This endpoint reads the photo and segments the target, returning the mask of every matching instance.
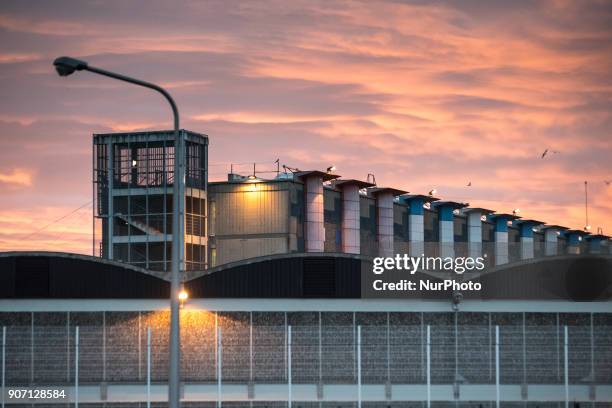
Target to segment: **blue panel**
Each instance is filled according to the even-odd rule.
[[[424,213],[424,207],[423,209],[424,200],[419,198],[416,198],[409,201],[410,209],[410,214],[419,215],[423,215]]]
[[[520,225],[520,236],[529,238],[533,237],[533,228],[531,223],[524,223]]]
[[[441,221],[453,221],[453,206],[443,205],[438,207],[439,219]]]
[[[495,231],[498,232],[507,232],[508,230],[507,219],[502,217],[499,217],[495,219]]]
[[[580,243],[579,236],[581,235],[573,233],[568,235],[568,244],[571,245],[579,245]]]
[[[599,251],[601,248],[601,242],[602,240],[598,238],[594,239],[591,239],[589,243],[589,247],[591,251]]]

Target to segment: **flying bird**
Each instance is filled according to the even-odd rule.
[[[544,150],[544,151],[541,155],[541,159],[543,159],[550,153],[554,154],[558,154],[559,152],[560,151],[550,150],[548,148]]]
[[[469,187],[473,186],[472,185],[472,183],[470,180],[467,185]]]
[[[612,180],[604,180],[604,182],[607,186],[611,186],[610,185],[612,182]]]

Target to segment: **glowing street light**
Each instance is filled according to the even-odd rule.
[[[179,408],[180,400],[179,388],[180,370],[180,349],[179,298],[180,284],[179,280],[180,258],[180,244],[181,224],[179,208],[180,200],[179,196],[180,192],[179,183],[184,182],[184,156],[181,139],[179,133],[179,116],[178,109],[173,99],[167,91],[160,86],[116,73],[90,66],[84,61],[64,56],[54,60],[53,64],[58,74],[63,77],[71,75],[76,71],[87,71],[154,90],[162,94],[170,105],[173,113],[174,121],[175,158],[174,164],[173,201],[173,221],[172,232],[173,242],[172,246],[171,291],[170,307],[171,311],[170,344],[169,351],[170,351],[168,404],[170,408]]]
[[[189,296],[187,292],[184,289],[180,291],[178,296],[179,300],[183,302],[187,300]]]

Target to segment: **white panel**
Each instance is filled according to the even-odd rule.
[[[530,259],[534,257],[534,242],[532,237],[521,237],[521,259]]]
[[[453,221],[448,221],[444,220],[439,222],[439,237],[440,257],[454,257],[454,225]]]
[[[342,188],[342,252],[358,254],[360,253],[360,213],[359,190],[358,186],[354,185],[347,185]]]
[[[410,256],[420,256],[424,254],[424,215],[410,214],[409,217],[409,229],[410,251]]]
[[[380,193],[377,197],[376,204],[378,208],[377,227],[377,232],[379,255],[387,257],[393,256],[394,249],[393,244],[393,195],[390,193]]]
[[[545,231],[545,256],[552,256],[557,255],[558,251],[558,230],[550,228]]]
[[[324,209],[323,186],[321,177],[314,176],[312,177],[307,177],[305,182],[306,194],[306,201],[305,205],[306,209],[305,232],[305,246],[306,252],[324,252],[324,246],[325,235],[324,226]]]
[[[475,211],[468,213],[467,221],[468,231],[468,242],[482,242],[482,222],[481,218],[482,214],[478,211]]]
[[[508,263],[509,259],[508,252],[508,232],[504,232],[496,231],[495,234],[495,264],[499,265]]]
[[[469,256],[473,258],[482,257],[482,222],[481,218],[482,214],[480,211],[473,211],[468,213],[467,217],[468,251]]]

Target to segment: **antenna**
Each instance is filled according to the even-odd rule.
[[[274,163],[276,164],[276,169],[277,177],[280,173],[280,160],[281,159],[277,158]]]
[[[590,230],[590,227],[588,217],[588,182],[584,181],[585,204],[585,225],[584,230],[586,231]]]
[[[291,167],[287,165],[283,164],[283,166],[282,166],[286,174],[287,170],[288,170],[293,173],[295,173],[301,171],[297,168]]]

